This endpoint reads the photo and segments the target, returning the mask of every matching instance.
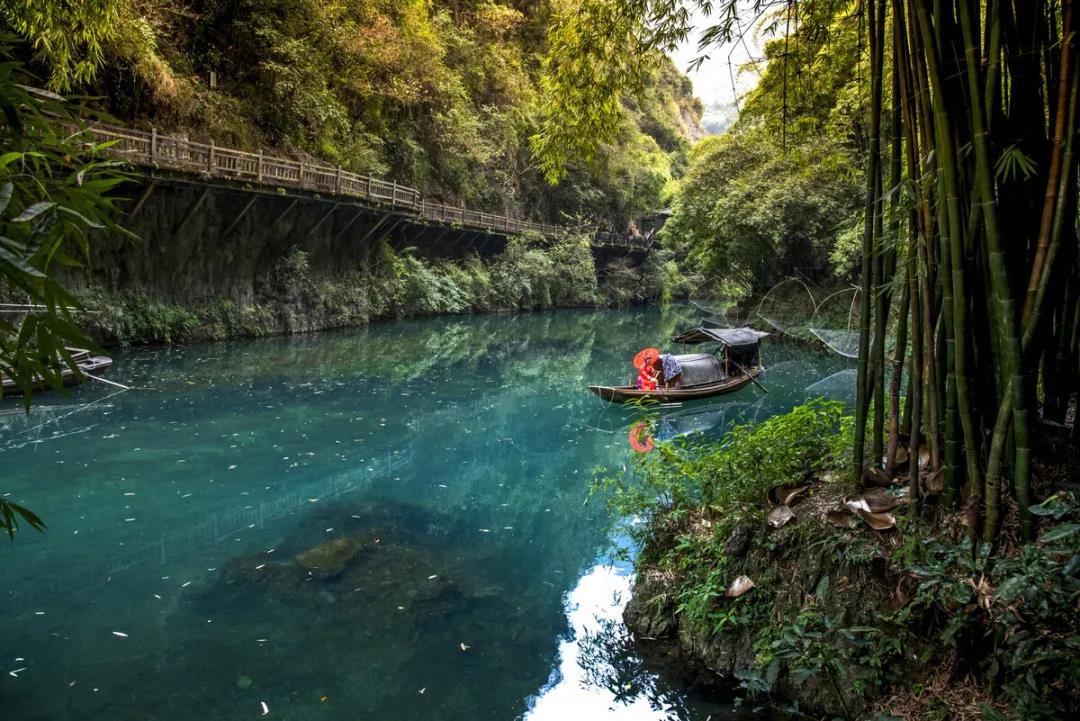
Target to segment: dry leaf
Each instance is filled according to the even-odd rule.
[[[853,528],[856,524],[856,518],[852,513],[846,510],[832,510],[826,513],[826,520],[832,525],[838,528]]]
[[[859,499],[847,500],[844,505],[853,512],[861,514],[864,513],[870,513],[871,509],[869,503],[862,498],[857,498]]]
[[[867,503],[871,512],[881,512],[888,511],[895,507],[898,503],[895,498],[882,488],[875,488],[867,491],[862,494],[861,499]]]
[[[864,484],[868,486],[887,486],[892,484],[892,478],[881,469],[873,466],[868,466],[864,468],[863,477]]]
[[[788,505],[781,505],[773,508],[768,517],[768,524],[774,528],[779,528],[785,525],[796,517]]]
[[[748,576],[742,575],[736,578],[729,586],[726,592],[726,596],[731,597],[738,597],[755,587],[754,583]]]
[[[775,505],[790,505],[811,487],[808,483],[799,485],[787,486],[776,486],[770,489],[769,494],[770,501]]]
[[[895,465],[900,466],[904,465],[908,460],[909,455],[907,449],[902,446],[898,446],[896,450],[895,459]]]
[[[886,513],[862,513],[861,516],[868,526],[875,530],[882,531],[894,528],[896,524],[896,519],[892,514]]]
[[[921,488],[923,495],[930,496],[936,496],[942,493],[944,484],[943,479],[943,467],[927,477],[921,478]]]

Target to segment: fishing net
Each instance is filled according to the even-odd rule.
[[[834,352],[847,358],[857,358],[859,346],[859,299],[861,291],[858,287],[851,287],[833,293],[822,300],[817,306],[808,328],[809,332]]]
[[[763,296],[756,309],[756,317],[781,333],[802,340],[811,339],[810,325],[815,313],[817,306],[813,293],[805,282],[797,278],[789,278],[774,286]]]
[[[806,398],[809,399],[822,397],[849,402],[854,400],[857,376],[857,369],[852,368],[842,370],[819,380],[805,387]]]

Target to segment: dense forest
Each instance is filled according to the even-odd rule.
[[[769,68],[732,133],[696,147],[665,235],[739,292],[761,290],[792,272],[814,281],[845,273],[860,285],[851,324],[858,338],[854,417],[845,421],[833,407],[812,405],[754,428],[739,427],[721,443],[673,444],[664,456],[643,460],[639,486],[612,479],[621,511],[650,522],[635,527],[647,550],[639,561],[637,631],[652,636],[660,629],[706,668],[737,674],[751,693],[777,693],[840,716],[873,717],[864,696],[887,698],[877,716],[1066,718],[1077,708],[1076,617],[1080,525],[1075,524],[1075,404],[1080,385],[1080,340],[1078,329],[1076,100],[1080,83],[1072,1],[819,0],[735,3],[614,0],[585,6],[562,48],[553,83],[569,90],[579,66],[603,67],[604,86],[583,90],[576,103],[554,104],[540,144],[548,177],[561,177],[566,156],[588,156],[604,136],[611,91],[641,82],[638,66],[606,59],[603,47],[670,48],[688,33],[687,7],[713,11],[703,44],[738,40],[740,11],[757,12],[779,37],[768,44]],[[773,533],[794,518],[786,504],[807,491],[821,496],[793,532]],[[869,549],[856,534],[835,529],[901,530],[904,538]],[[928,665],[947,668],[949,685],[935,690],[910,680]],[[824,448],[821,436],[843,441],[850,427],[851,447]],[[771,591],[742,600],[755,582]],[[794,596],[785,589],[790,578],[800,579]],[[865,570],[866,551],[881,565]]]
[[[37,74],[54,90],[100,96],[103,107],[122,122],[187,133],[244,149],[280,150],[341,165],[346,170],[392,178],[416,188],[431,199],[555,222],[583,219],[624,228],[636,217],[659,209],[667,184],[684,170],[689,144],[700,136],[701,108],[686,77],[659,55],[641,89],[624,97],[609,140],[590,164],[578,164],[566,182],[552,188],[535,171],[528,140],[537,130],[541,108],[539,80],[551,25],[568,6],[559,0],[496,3],[483,0],[364,0],[329,4],[314,0],[112,0],[60,5],[7,0],[0,4],[2,22],[28,40],[26,54]]]
[[[96,0],[79,4],[0,0],[0,105],[5,153],[0,159],[0,292],[29,309],[18,322],[0,315],[0,371],[26,391],[37,380],[59,387],[73,347],[93,346],[86,328],[114,343],[202,340],[356,326],[375,319],[634,303],[692,294],[734,297],[745,311],[787,278],[828,290],[848,287],[841,325],[852,341],[851,363],[827,378],[852,387],[850,407],[795,389],[801,406],[760,423],[735,423],[721,440],[694,434],[646,446],[633,463],[601,476],[594,485],[636,545],[637,586],[625,616],[640,646],[715,690],[823,717],[883,719],[1069,719],[1079,706],[1080,426],[1080,234],[1078,230],[1080,58],[1074,0],[514,0],[346,0]],[[243,254],[259,257],[229,292],[187,287],[241,263],[227,254],[202,267],[198,241],[183,249],[189,268],[165,268],[182,292],[159,296],[152,283],[66,285],[103,246],[119,268],[138,245],[123,223],[129,170],[65,127],[110,116],[124,123],[321,161],[407,183],[432,199],[587,229],[557,237],[509,236],[496,253],[425,254],[380,236],[351,255],[307,237],[307,226],[270,248],[254,227]],[[760,84],[737,101],[737,120],[721,135],[701,137],[702,105],[666,53],[688,39],[693,18],[704,19],[701,53],[738,40],[748,26],[768,37]],[[639,218],[669,206],[669,219],[647,255],[598,259],[591,226],[634,232]],[[34,512],[0,496],[0,530],[44,526]],[[660,426],[660,412],[647,402],[635,409],[630,444]],[[161,247],[181,244],[180,226],[165,212],[166,243],[139,256],[145,264],[171,265]]]

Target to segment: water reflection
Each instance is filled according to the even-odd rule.
[[[82,385],[66,397],[49,397],[27,418],[14,400],[0,405],[0,448],[6,465],[0,492],[40,513],[49,525],[47,535],[25,534],[5,549],[5,585],[0,591],[0,691],[8,717],[22,719],[233,719],[259,715],[265,702],[274,718],[504,719],[588,716],[572,704],[610,718],[706,718],[712,711],[645,672],[618,622],[630,583],[626,569],[597,566],[607,520],[599,503],[585,504],[593,468],[625,464],[628,415],[585,391],[585,383],[624,375],[633,350],[671,336],[694,312],[682,307],[677,313],[643,310],[438,319],[383,325],[352,332],[119,353],[110,375],[140,389],[115,395],[101,386]],[[807,386],[846,367],[825,356],[777,343],[765,346],[773,361],[767,397],[748,387],[716,403],[665,409],[665,433],[720,435],[733,420],[761,419],[804,400]],[[309,560],[341,550],[340,570],[329,573]]]

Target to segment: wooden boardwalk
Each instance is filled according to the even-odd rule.
[[[85,129],[96,143],[112,143],[103,151],[137,166],[181,172],[207,178],[271,187],[296,189],[334,197],[354,198],[392,209],[431,223],[505,234],[535,233],[549,238],[562,236],[570,230],[566,227],[523,220],[504,215],[483,212],[426,201],[416,189],[390,181],[345,171],[338,167],[222,147],[212,143],[200,143],[185,138],[105,124],[94,124]],[[651,245],[653,238],[616,235],[608,232],[598,232],[592,239],[594,245],[644,249]]]

